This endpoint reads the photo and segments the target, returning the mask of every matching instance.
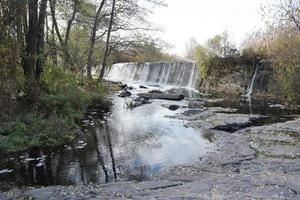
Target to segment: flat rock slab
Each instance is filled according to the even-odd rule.
[[[180,101],[184,99],[185,98],[184,95],[180,94],[172,94],[156,93],[141,93],[137,94],[138,96],[146,98],[155,99],[160,99],[169,100]]]

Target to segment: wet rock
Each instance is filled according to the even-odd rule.
[[[188,103],[188,107],[191,108],[202,108],[204,104],[204,102],[200,101],[191,101]]]
[[[134,99],[133,102],[132,108],[136,108],[144,105],[147,104],[152,103],[148,100],[151,100],[149,98],[139,97],[138,97]]]
[[[148,86],[160,88],[162,86],[158,84],[153,84]]]
[[[170,100],[179,101],[184,99],[185,98],[184,95],[180,94],[172,94],[156,93],[139,93],[138,96],[146,98],[155,99],[159,99]]]
[[[134,90],[134,87],[132,86],[128,86],[127,89],[130,90]]]
[[[232,133],[237,131],[248,127],[251,126],[251,122],[248,122],[244,123],[236,123],[221,125],[213,127],[212,129],[217,130],[224,131]]]
[[[118,96],[124,98],[132,96],[132,93],[126,90],[125,90]]]
[[[174,111],[178,110],[180,107],[181,106],[175,105],[170,105],[168,108],[169,110]]]
[[[190,109],[186,111],[181,114],[185,116],[190,116],[202,113],[205,109]]]
[[[154,94],[163,94],[163,92],[159,90],[152,90],[150,91],[149,92],[149,93]]]
[[[123,89],[124,89],[128,87],[128,85],[127,84],[123,84],[120,86],[122,90]]]
[[[141,89],[148,89],[148,87],[141,85],[138,87]]]

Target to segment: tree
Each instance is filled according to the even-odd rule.
[[[197,47],[198,45],[199,47],[199,44],[197,40],[193,37],[192,37],[186,45],[185,50],[186,48],[185,52],[186,50],[185,54],[185,58],[193,60],[195,55],[195,51]]]
[[[36,63],[36,75],[37,79],[39,79],[43,71],[44,64],[46,59],[44,51],[45,45],[45,23],[47,7],[47,0],[41,0],[40,7],[38,23],[38,27],[37,46],[37,53],[38,57]]]
[[[228,32],[226,31],[222,32],[224,33],[215,36],[207,41],[205,45],[209,52],[220,57],[228,57],[233,56],[233,54],[237,51],[236,48],[232,42],[230,41]]]
[[[88,78],[92,79],[92,73],[91,73],[93,65],[94,65],[94,51],[96,40],[96,34],[98,29],[100,17],[101,12],[104,6],[106,0],[102,0],[99,7],[98,7],[94,21],[94,25],[93,26],[91,35],[90,44],[89,52],[87,66],[87,74]]]
[[[43,23],[43,19],[39,19],[38,13],[40,12],[40,17],[44,17],[45,9],[44,7],[46,2],[42,1],[40,11],[38,9],[38,0],[28,0],[28,7],[29,19],[28,30],[26,40],[26,50],[23,67],[26,80],[26,84],[27,94],[29,99],[31,103],[35,104],[38,100],[40,92],[38,81],[36,78],[36,72],[39,72],[39,76],[42,68],[42,63],[38,63],[40,68],[36,70],[37,63],[38,49],[38,42],[43,42],[38,40],[38,38],[43,40],[42,36],[44,31]],[[40,46],[38,50],[43,51],[41,46]],[[43,28],[38,28],[41,26]]]
[[[70,33],[72,29],[73,23],[75,20],[77,12],[78,14],[79,8],[80,0],[73,0],[73,6],[71,15],[67,22],[66,32],[64,38],[62,36],[60,28],[59,28],[56,16],[56,0],[49,0],[50,2],[50,7],[52,19],[52,22],[62,50],[63,50],[64,58],[64,64],[67,69],[70,64],[70,57],[68,45],[69,45]]]
[[[102,66],[100,74],[100,78],[101,80],[104,76],[106,66],[107,62],[107,58],[109,54],[110,42],[111,33],[114,20],[115,7],[116,1],[117,0],[113,0],[112,5],[111,13],[110,18],[110,20],[107,32],[107,37],[105,46],[105,50],[103,59]]]
[[[272,13],[272,19],[276,19],[277,20],[273,21],[277,26],[291,27],[291,25],[297,29],[299,32],[300,30],[300,1],[298,0],[279,0],[274,6],[270,8],[270,13]]]

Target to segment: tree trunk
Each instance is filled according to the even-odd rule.
[[[76,14],[78,12],[79,2],[78,0],[74,0],[73,12],[71,17],[68,21],[66,32],[64,43],[64,52],[65,56],[64,59],[65,67],[68,67],[70,63],[70,59],[71,57],[69,51],[69,43],[70,35],[74,20],[75,20]]]
[[[53,18],[54,20],[55,18],[55,22],[56,22],[55,15],[55,4],[56,4],[55,0],[49,0],[50,7],[52,20],[51,37],[51,58],[54,65],[57,66],[58,64],[57,54],[57,50],[55,38],[55,27],[56,27]],[[54,18],[53,17],[54,15]]]
[[[23,65],[26,82],[25,85],[26,85],[27,95],[30,102],[34,104],[38,101],[39,95],[40,90],[38,82],[36,79],[35,75],[36,57],[37,43],[38,29],[38,0],[28,0],[29,20],[28,31],[27,35],[26,48],[26,53],[24,61],[24,65]]]
[[[50,8],[51,12],[52,20],[57,36],[60,43],[61,48],[64,54],[64,62],[66,69],[70,62],[70,56],[68,46],[70,35],[71,29],[76,16],[76,14],[78,11],[79,6],[79,2],[78,0],[74,0],[74,4],[73,11],[71,18],[68,21],[68,23],[66,31],[65,39],[64,40],[60,32],[56,18],[55,14],[55,10],[56,0],[49,0],[50,2]]]
[[[115,6],[116,0],[113,0],[112,4],[112,8],[111,13],[109,25],[107,34],[107,38],[106,43],[104,56],[102,64],[101,72],[100,73],[100,79],[103,79],[104,75],[107,62],[107,58],[109,54],[110,44],[110,39],[112,27],[114,19]]]
[[[87,75],[89,79],[92,79],[92,68],[94,65],[94,48],[96,40],[96,34],[98,27],[99,22],[100,14],[104,6],[106,0],[102,0],[98,9],[95,17],[94,24],[92,31],[89,52],[88,56],[87,71]]]
[[[56,18],[56,11],[55,13],[56,5],[56,0],[49,0],[50,4],[50,9],[52,18],[52,22],[55,29],[56,34],[58,38],[59,42],[62,48],[64,46],[64,42],[62,37],[60,33],[60,32]]]
[[[36,75],[38,81],[42,72],[43,72],[45,60],[46,60],[44,51],[45,43],[45,23],[47,4],[47,0],[42,0],[40,6],[39,16],[38,25],[38,29],[37,48],[37,56],[36,71]]]

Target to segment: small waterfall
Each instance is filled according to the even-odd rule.
[[[144,63],[122,63],[114,64],[106,75],[105,79],[113,81],[130,82],[134,82],[148,84],[155,84],[164,85],[177,86],[197,89],[197,86],[199,82],[198,69],[194,62],[146,62]]]
[[[254,86],[255,81],[259,70],[259,61],[256,61],[254,65],[255,69],[255,71],[254,71],[252,79],[247,91],[248,91],[246,95],[247,96],[251,96],[253,92]]]

